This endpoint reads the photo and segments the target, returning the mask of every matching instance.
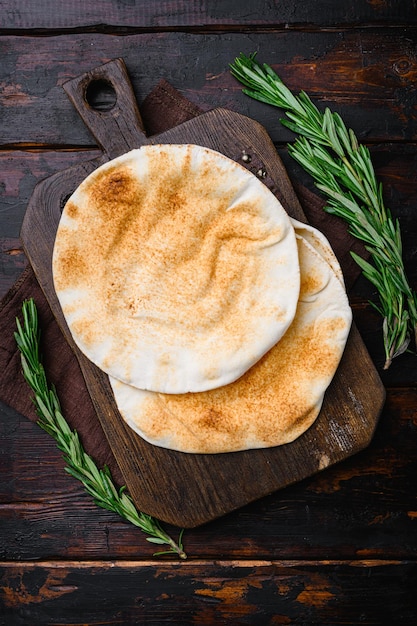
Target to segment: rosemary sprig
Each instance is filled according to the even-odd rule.
[[[388,368],[394,358],[407,350],[412,335],[417,344],[417,295],[411,288],[406,277],[403,260],[400,227],[398,220],[394,220],[389,210],[385,207],[382,194],[382,185],[377,182],[368,148],[359,143],[353,131],[347,128],[339,114],[326,108],[323,114],[304,91],[295,96],[269,65],[257,63],[254,53],[248,57],[242,54],[230,65],[232,75],[244,85],[243,92],[253,98],[284,110],[287,117],[280,122],[299,136],[293,144],[288,146],[290,155],[311,175],[318,189],[326,196],[327,204],[325,210],[342,218],[348,223],[351,234],[363,242],[370,255],[371,264],[352,252],[354,259],[360,267],[364,275],[378,290],[379,304],[371,303],[383,317],[383,336],[385,355],[384,369]]]
[[[147,541],[155,544],[169,546],[166,550],[156,552],[154,556],[165,554],[177,554],[182,560],[187,558],[182,545],[182,530],[177,543],[164,531],[158,520],[137,510],[131,498],[127,493],[124,486],[119,489],[114,485],[109,468],[99,469],[92,458],[84,450],[76,431],[70,428],[62,413],[56,390],[53,386],[49,386],[40,355],[40,331],[36,306],[32,298],[24,302],[22,308],[23,324],[16,318],[17,331],[14,335],[20,352],[24,378],[34,393],[33,401],[39,418],[37,424],[55,439],[58,447],[63,453],[63,457],[67,465],[65,469],[69,474],[81,481],[85,489],[93,498],[97,505],[116,513],[139,528],[148,535]]]

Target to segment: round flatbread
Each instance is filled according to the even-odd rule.
[[[346,343],[351,324],[352,315],[345,290],[337,275],[322,254],[334,256],[325,238],[317,252],[303,236],[297,234],[297,241],[301,272],[301,284],[300,297],[294,321],[279,342],[258,362],[238,380],[224,387],[201,393],[177,395],[157,394],[140,390],[110,378],[119,411],[129,426],[150,443],[183,452],[200,453],[220,453],[276,446],[291,442],[307,430],[318,416],[326,390],[336,371]]]
[[[214,151],[195,145],[154,145],[134,150],[100,167],[83,182],[66,204],[58,228],[53,254],[53,275],[56,292],[69,329],[80,350],[103,371],[124,382],[143,389],[167,393],[197,392],[225,385],[237,379],[267,352],[285,333],[295,314],[300,282],[295,236],[289,217],[274,195],[255,176],[233,161]]]
[[[301,222],[293,218],[290,218],[292,224],[298,236],[301,236],[311,245],[314,250],[322,256],[324,260],[328,263],[338,279],[344,287],[344,280],[343,273],[338,260],[328,240],[322,232],[309,224]]]

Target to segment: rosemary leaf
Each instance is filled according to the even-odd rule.
[[[230,66],[231,72],[246,88],[242,91],[252,97],[284,110],[287,117],[280,120],[282,124],[298,135],[295,142],[288,145],[289,153],[312,177],[317,187],[327,198],[325,210],[344,219],[348,223],[350,233],[365,243],[372,263],[364,262],[356,255],[352,255],[366,277],[378,290],[379,304],[371,303],[383,317],[382,327],[385,356],[384,370],[389,367],[393,359],[407,350],[411,336],[417,344],[417,293],[411,289],[404,269],[400,228],[383,201],[382,185],[377,180],[368,147],[359,143],[352,129],[348,129],[340,115],[327,107],[323,114],[304,91],[295,96],[284,84],[281,78],[266,64],[258,64],[255,52],[248,56],[242,53]]]
[[[159,521],[151,516],[137,510],[131,498],[126,492],[125,485],[119,489],[114,485],[108,466],[99,469],[92,458],[86,453],[81,443],[77,432],[72,430],[63,416],[55,388],[48,385],[43,365],[40,356],[40,333],[36,306],[32,298],[23,302],[22,309],[23,324],[16,318],[15,339],[21,355],[23,376],[34,394],[33,401],[39,418],[37,424],[55,439],[58,447],[62,452],[67,465],[65,471],[82,482],[85,489],[93,498],[97,505],[116,513],[139,528],[148,535],[147,540],[159,544],[168,546],[167,550],[155,554],[174,554],[183,559],[187,558],[182,542],[183,529],[176,543],[162,528]]]

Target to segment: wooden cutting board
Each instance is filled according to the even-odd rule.
[[[244,165],[262,180],[279,198],[290,215],[301,220],[305,218],[282,163],[265,129],[249,118],[223,109],[213,110],[156,137],[146,138],[134,96],[123,61],[117,59],[66,83],[64,87],[74,105],[104,151],[101,158],[83,163],[54,175],[38,184],[29,203],[23,224],[21,234],[26,253],[61,328],[78,359],[99,420],[122,472],[129,491],[139,509],[166,522],[185,527],[193,527],[214,519],[265,495],[313,474],[361,450],[370,442],[385,399],[385,391],[373,364],[356,328],[352,328],[342,361],[327,393],[320,415],[312,427],[293,443],[274,448],[215,455],[185,454],[156,447],[144,441],[125,424],[116,408],[107,376],[82,355],[74,344],[60,309],[53,286],[51,263],[54,240],[61,212],[68,197],[86,176],[102,163],[131,149],[149,143],[193,143],[214,149]],[[92,109],[85,98],[94,81],[104,81],[114,88],[117,100],[113,108],[105,112]]]

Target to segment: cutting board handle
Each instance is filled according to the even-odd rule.
[[[64,83],[63,88],[85,123],[96,139],[99,145],[110,158],[114,158],[134,148],[148,143],[136,100],[124,61],[120,59],[115,59],[107,63]],[[99,88],[101,85],[113,92],[114,99],[105,110],[94,107],[89,98],[95,87]]]

